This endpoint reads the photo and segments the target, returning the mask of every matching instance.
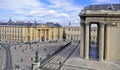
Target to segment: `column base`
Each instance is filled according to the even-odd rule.
[[[109,58],[105,58],[105,60],[109,60]]]
[[[82,57],[81,55],[80,58],[84,59],[83,55]]]
[[[89,58],[87,57],[84,58],[87,60],[89,60]]]
[[[99,59],[99,61],[105,61],[103,59]]]
[[[83,58],[84,58],[84,57],[83,53],[82,55],[80,51],[80,57]]]

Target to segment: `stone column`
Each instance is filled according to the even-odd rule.
[[[87,59],[88,61],[89,57],[89,23],[85,23],[86,27],[85,28],[85,59]]]
[[[84,36],[84,31],[85,33],[84,29],[85,25],[84,27],[84,23],[81,23],[81,28],[80,41],[80,57],[82,57],[83,59],[84,55],[84,46],[85,48],[84,43],[84,39],[85,41]]]
[[[39,41],[41,42],[41,29],[38,29],[38,35],[37,36]]]
[[[104,23],[100,23],[99,30],[99,60],[102,61],[103,61],[104,55]]]
[[[52,41],[54,41],[54,30],[53,32],[54,28],[52,28]]]
[[[110,24],[106,24],[106,37],[105,35],[106,39],[105,50],[105,60],[109,60],[109,49],[110,45],[109,44],[109,38],[110,38],[109,34],[110,36],[109,31]]]
[[[47,30],[48,34],[47,37],[49,42],[49,29]]]
[[[46,29],[43,30],[45,31],[44,34],[45,32],[44,40],[46,43]]]
[[[39,39],[41,43],[41,29],[39,29]]]

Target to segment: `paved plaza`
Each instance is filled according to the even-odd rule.
[[[30,70],[31,69],[31,65],[33,62],[35,58],[35,53],[38,49],[39,53],[39,58],[45,59],[43,58],[45,58],[56,51],[60,46],[63,46],[69,42],[58,42],[56,43],[45,43],[31,44],[32,45],[28,44],[20,45],[16,45],[11,47],[12,58],[13,64],[13,68],[17,68],[20,67],[21,69]]]
[[[45,58],[49,55],[55,52],[55,49],[56,51],[59,47],[64,45],[68,43],[69,42],[59,42],[55,43],[56,42],[52,43],[44,43],[30,44],[32,45],[28,44],[22,44],[11,46],[10,50],[11,48],[12,59],[13,69],[15,70],[15,68],[19,68],[23,70],[29,70],[31,69],[31,65],[33,62],[35,58],[35,53],[38,49],[39,53],[39,58],[45,59],[43,58]],[[120,70],[120,60],[110,61],[99,61],[91,60],[87,60],[80,58],[80,47],[77,47],[75,51],[74,51],[70,57],[65,63],[61,69],[62,70]],[[4,54],[4,49],[0,47],[0,68],[2,69],[4,65],[2,64],[5,62],[4,57],[5,59]]]

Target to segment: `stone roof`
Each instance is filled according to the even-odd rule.
[[[53,22],[49,22],[45,24],[50,27],[63,27],[61,25],[57,23],[55,25]]]
[[[42,24],[44,23],[10,23],[12,24],[6,23],[0,23],[0,26],[38,26]],[[52,23],[54,22],[50,23],[46,23],[45,25],[49,27],[62,27],[60,24],[56,23]]]
[[[65,26],[65,28],[80,28],[80,26]]]
[[[36,26],[36,24],[30,23],[10,23],[12,24],[6,23],[0,23],[0,25],[7,26],[5,25],[10,26]]]
[[[84,10],[120,10],[120,4],[98,4],[94,5],[90,5],[84,8]]]

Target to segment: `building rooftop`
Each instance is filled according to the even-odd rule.
[[[65,26],[65,28],[80,28],[80,26]]]
[[[15,22],[17,23],[11,22],[13,23],[7,22],[9,23],[0,23],[0,25],[5,26],[38,26],[43,24],[43,23],[29,23],[31,22],[25,23],[20,22],[22,23]],[[45,25],[49,27],[62,27],[60,24],[51,22],[49,23],[44,24]]]
[[[98,4],[94,5],[90,5],[84,8],[84,10],[120,10],[120,4]]]
[[[60,24],[56,23],[55,24],[52,22],[47,22],[46,25],[50,27],[62,27]]]

